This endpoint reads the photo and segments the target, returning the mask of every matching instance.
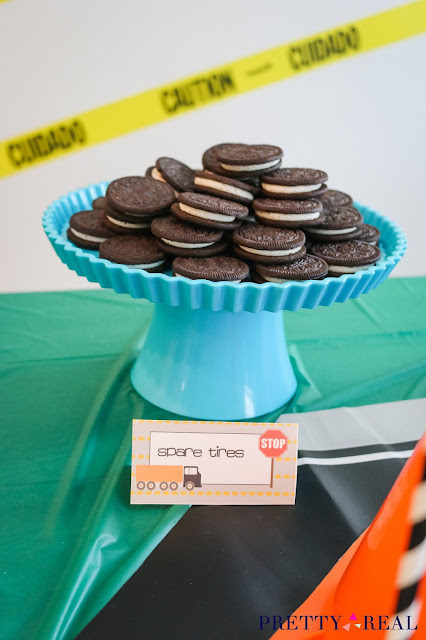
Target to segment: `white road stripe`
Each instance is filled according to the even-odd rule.
[[[360,463],[365,462],[388,459],[408,458],[413,452],[412,448],[411,450],[397,451],[388,451],[372,453],[357,455],[326,458],[304,457],[300,458],[298,462],[298,466],[310,465],[331,466],[335,466]]]
[[[316,451],[324,451],[381,444],[386,445],[416,442],[420,439],[425,429],[424,420],[426,413],[426,398],[352,407],[312,411],[280,415],[276,422],[285,423],[300,423],[299,444],[299,450]]]

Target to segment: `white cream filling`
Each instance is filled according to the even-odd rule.
[[[166,181],[161,174],[156,168],[157,167],[153,167],[153,168],[151,171],[151,177],[155,179],[163,182],[166,183]]]
[[[256,210],[257,215],[267,219],[289,221],[293,221],[314,220],[321,216],[321,212],[308,213],[304,214],[288,214],[272,212],[267,212],[259,210]]]
[[[235,220],[235,216],[231,216],[215,213],[209,212],[188,206],[182,203],[179,203],[179,206],[182,211],[194,216],[199,217],[210,220],[221,222],[231,222]]]
[[[260,164],[248,165],[230,165],[222,163],[221,162],[221,166],[225,169],[231,171],[239,172],[246,171],[256,171],[265,169],[270,168],[274,166],[278,166],[281,162],[281,159],[275,160]]]
[[[260,255],[271,256],[283,256],[290,255],[296,253],[300,251],[301,247],[294,248],[286,250],[260,250],[251,248],[241,245],[239,245],[241,249],[248,252]]]
[[[148,228],[150,227],[150,223],[130,223],[115,219],[116,218],[111,218],[110,216],[106,216],[108,220],[110,220],[112,223],[125,228],[135,229],[144,228]]]
[[[156,167],[152,167],[154,168],[151,171],[151,177],[155,179],[164,183],[169,184],[164,178],[161,173],[161,172],[156,169]],[[175,196],[176,198],[179,196],[179,192],[174,189]]]
[[[79,238],[87,241],[94,242],[98,242],[100,243],[106,240],[108,238],[101,238],[82,233],[78,231],[77,232],[74,228],[70,227],[71,230],[74,235]]]
[[[154,268],[159,266],[165,263],[165,260],[160,260],[160,261],[152,263],[147,264],[131,265],[124,265],[129,268],[134,269],[145,269]]]
[[[233,195],[247,199],[252,200],[254,199],[254,195],[248,191],[242,189],[237,187],[213,180],[199,177],[195,177],[195,181],[194,181],[196,185],[204,186],[216,189]]]
[[[329,265],[328,270],[333,273],[354,273],[360,270],[363,270],[368,268],[373,265],[362,265],[353,267],[347,266],[346,266]]]
[[[210,246],[214,244],[214,242],[202,243],[192,243],[194,244],[173,241],[163,238],[161,238],[162,241],[172,246],[174,246],[180,248],[202,248]]]
[[[256,222],[256,218],[252,215],[248,215],[244,220],[246,222],[251,222],[255,223]]]
[[[274,193],[301,193],[310,192],[318,189],[321,187],[322,183],[313,184],[309,185],[302,185],[292,186],[272,184],[268,183],[262,182],[262,188],[266,191]]]
[[[354,227],[350,228],[335,230],[326,230],[314,228],[311,229],[312,232],[316,234],[329,235],[338,235],[347,233],[351,233],[357,229],[357,227]]]
[[[278,283],[285,283],[290,281],[287,279],[274,278],[274,277],[263,276],[263,278],[269,282]]]

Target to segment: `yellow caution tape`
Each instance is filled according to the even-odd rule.
[[[112,139],[190,111],[294,76],[304,72],[426,32],[426,0],[420,0],[316,34],[304,39],[282,45],[198,74],[85,112],[70,118],[18,136],[0,143],[0,178],[35,165]]]

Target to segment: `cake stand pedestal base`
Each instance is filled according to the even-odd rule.
[[[296,380],[290,361],[285,338],[282,313],[261,312],[257,313],[199,310],[156,304],[153,318],[144,343],[131,372],[131,380],[136,391],[154,405],[179,415],[198,419],[217,420],[241,420],[254,418],[275,410],[291,399],[296,389]]]

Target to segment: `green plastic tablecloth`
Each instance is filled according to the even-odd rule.
[[[172,415],[147,403],[134,392],[128,378],[133,355],[151,317],[153,305],[109,291],[83,291],[0,295],[0,405],[1,427],[0,470],[0,638],[49,640],[75,637],[139,566],[184,513],[187,507],[129,507],[131,418],[168,418]],[[330,307],[285,314],[289,350],[298,376],[298,390],[286,413],[426,397],[426,278],[392,279],[365,297]],[[264,419],[275,420],[282,411],[278,410]]]

